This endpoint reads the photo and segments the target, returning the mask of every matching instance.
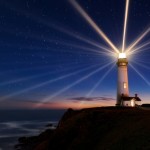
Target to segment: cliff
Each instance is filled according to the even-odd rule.
[[[123,150],[127,150],[125,149],[132,150],[137,149],[142,150],[146,150],[150,149],[150,111],[143,110],[138,108],[128,108],[106,107],[102,107],[100,108],[92,108],[79,110],[75,110],[69,109],[64,115],[60,121],[57,128],[54,131],[48,130],[36,137],[20,138],[20,145],[15,147],[19,150],[61,150],[59,149],[66,150],[114,150],[118,149]]]

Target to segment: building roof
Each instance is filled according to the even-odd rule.
[[[135,99],[135,101],[140,101],[142,100],[138,97],[131,97],[123,96],[122,95],[121,100],[126,101],[132,101],[130,100]]]

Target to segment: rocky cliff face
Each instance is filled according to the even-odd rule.
[[[114,150],[118,149],[123,150],[146,149],[150,149],[150,111],[147,111],[136,108],[125,108],[107,107],[102,108],[92,108],[79,110],[75,110],[69,109],[64,115],[60,121],[55,131],[48,130],[36,137],[33,137],[21,139],[20,144],[17,148],[21,150],[61,150],[59,149],[66,150]]]

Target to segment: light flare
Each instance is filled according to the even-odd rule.
[[[91,18],[89,15],[88,17],[88,15],[82,8],[75,0],[69,0],[69,1],[74,7],[82,16],[90,25],[96,32],[97,33],[101,36],[104,41],[116,52],[119,53],[119,51],[116,47],[105,34],[96,24]]]
[[[122,58],[126,58],[126,53],[119,53],[119,59]]]

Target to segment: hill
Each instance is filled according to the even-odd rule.
[[[143,110],[138,108],[128,108],[106,107],[102,107],[100,108],[91,108],[87,109],[77,110],[68,109],[60,121],[57,128],[54,130],[48,130],[36,137],[20,138],[20,144],[15,148],[22,150],[60,150],[58,149],[67,150],[127,150],[125,149],[132,150],[146,150],[150,149],[150,111]]]

